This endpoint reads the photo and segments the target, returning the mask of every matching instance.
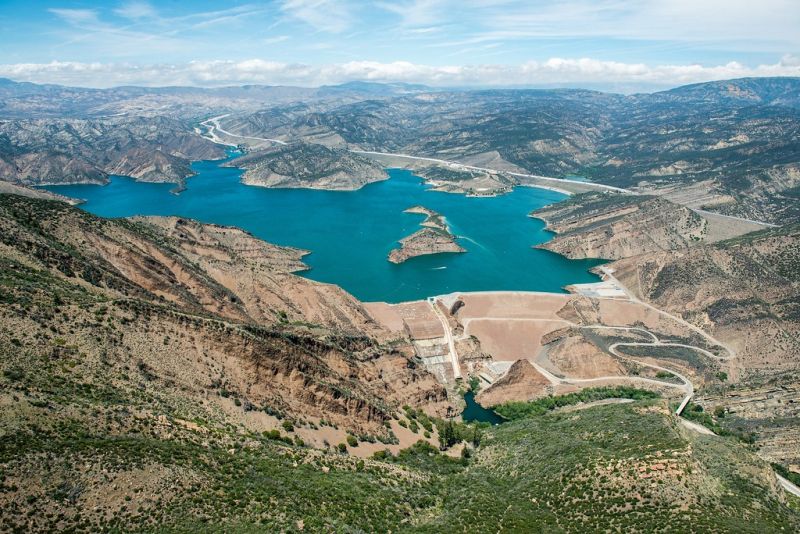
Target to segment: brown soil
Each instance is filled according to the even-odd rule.
[[[478,394],[476,401],[485,406],[494,406],[511,401],[524,401],[543,396],[549,392],[552,384],[526,360],[519,360],[511,366],[506,375]]]

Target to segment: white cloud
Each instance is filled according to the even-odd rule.
[[[482,11],[481,19],[484,30],[477,32],[476,36],[516,39],[545,38],[602,38],[691,43],[726,43],[747,48],[755,46],[765,49],[772,45],[800,45],[800,4],[794,0],[669,0],[569,0],[544,2],[502,2]]]
[[[132,1],[113,11],[118,15],[128,19],[137,20],[147,18],[157,18],[157,13],[154,7],[147,2],[139,1]]]
[[[435,24],[443,20],[446,16],[449,5],[448,0],[413,0],[397,3],[383,2],[376,4],[381,8],[398,15],[401,19],[403,24],[409,26],[421,26]]]
[[[344,0],[284,0],[281,7],[282,11],[292,18],[299,20],[320,31],[331,33],[340,33],[348,29],[353,24],[352,6]]]
[[[272,37],[266,38],[261,41],[264,44],[274,44],[286,41],[290,39],[291,38],[287,35],[280,35]]]
[[[288,84],[310,86],[341,83],[356,80],[421,83],[437,86],[534,86],[561,85],[622,86],[635,88],[675,86],[695,82],[755,76],[800,76],[800,57],[787,55],[778,62],[751,67],[735,62],[712,66],[694,64],[653,66],[642,63],[626,63],[585,58],[552,58],[545,61],[532,61],[517,65],[497,64],[434,66],[401,61],[385,63],[370,61],[355,61],[317,66],[253,59],[241,61],[196,61],[185,64],[138,65],[122,63],[92,63],[64,62],[12,64],[0,65],[0,76],[16,80],[69,85],[103,87],[128,84],[153,86],[174,85],[213,86],[244,84]]]
[[[93,24],[98,22],[98,15],[95,10],[87,9],[69,9],[53,8],[48,10],[66,22],[72,25],[79,25],[88,23]]]

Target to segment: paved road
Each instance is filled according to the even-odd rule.
[[[415,156],[407,154],[349,149],[351,152],[369,155],[387,156],[435,163],[466,170],[473,170],[481,172],[508,174],[517,177],[528,178],[551,182],[555,184],[579,184],[599,190],[612,191],[635,195],[640,193],[627,189],[594,182],[581,182],[560,178],[548,177],[539,175],[506,171],[463,164],[455,161],[428,157]],[[232,146],[236,146],[223,141],[216,135],[215,130],[231,137],[269,142],[284,145],[288,143],[277,139],[248,136],[244,136],[227,131],[221,128],[219,121],[231,114],[225,114],[206,120],[202,124],[210,128],[209,137],[203,136],[215,142]],[[775,227],[779,225],[732,216],[725,215],[689,207],[695,212],[701,214],[708,214],[761,225],[768,227]]]
[[[428,301],[441,323],[444,331],[444,335],[448,345],[449,353],[455,379],[461,379],[462,377],[454,340],[447,319],[437,305],[437,297],[430,297]]]
[[[681,389],[686,391],[686,384],[678,384],[667,382],[661,380],[635,376],[625,375],[612,375],[590,378],[570,378],[558,377],[539,364],[529,360],[533,367],[549,381],[552,385],[573,384],[584,384],[613,381],[611,380],[618,380],[636,382]]]
[[[669,373],[680,379],[683,383],[682,387],[686,394],[676,411],[676,415],[680,415],[693,396],[694,392],[694,388],[692,382],[688,380],[685,376],[671,369],[653,364],[644,362],[619,353],[616,349],[621,346],[663,346],[661,342],[647,343],[626,343],[615,343],[609,346],[609,351],[613,354],[618,357],[655,370]],[[663,386],[670,383],[662,382]]]
[[[623,327],[600,325],[589,325],[581,328],[629,331],[648,334],[651,338],[653,342],[617,342],[608,347],[610,352],[621,359],[629,361],[655,370],[669,373],[682,381],[680,385],[667,382],[649,379],[640,379],[670,387],[679,387],[684,390],[686,394],[676,411],[676,415],[680,415],[693,396],[694,392],[694,388],[692,382],[683,375],[671,369],[642,361],[620,353],[616,348],[626,346],[638,346],[661,347],[677,346],[697,350],[709,356],[714,357],[713,354],[701,348],[688,345],[662,342],[651,332],[641,328],[631,327]]]
[[[669,313],[641,300],[631,293],[613,274],[611,270],[604,266],[600,266],[599,268],[607,278],[611,280],[626,293],[628,299],[652,310],[662,315],[664,315],[697,333],[712,344],[723,348],[727,352],[727,356],[719,356],[703,351],[709,354],[714,358],[720,360],[729,360],[735,358],[735,352],[732,348],[718,340],[697,326],[692,324],[680,317]],[[692,349],[697,347],[688,347]]]
[[[230,137],[262,141],[274,143],[282,145],[286,145],[286,142],[276,139],[258,137],[248,136],[244,136],[227,131],[220,127],[219,120],[229,116],[231,114],[219,115],[221,116],[214,117],[202,122],[201,124],[209,128],[209,137],[206,137],[214,142],[231,146],[236,146],[236,145],[224,142],[215,133],[219,132]]]
[[[638,365],[671,374],[680,380],[681,384],[650,378],[627,375],[612,375],[590,378],[567,378],[556,376],[538,363],[530,360],[535,369],[547,379],[552,385],[569,384],[582,384],[602,382],[613,380],[620,380],[650,384],[664,387],[677,388],[683,390],[685,394],[675,413],[679,416],[694,395],[694,387],[692,382],[682,374],[672,369],[636,359],[628,355],[622,354],[617,350],[619,347],[630,346],[668,347],[675,346],[696,350],[710,357],[716,356],[702,348],[686,345],[660,341],[656,335],[646,329],[635,327],[609,326],[605,325],[589,325],[583,326],[571,323],[573,327],[596,330],[614,330],[634,332],[651,336],[652,342],[618,342],[609,346],[608,350],[619,359],[630,361]],[[527,319],[533,322],[537,319]]]
[[[571,180],[524,173],[520,173],[474,166],[463,164],[450,160],[446,160],[435,158],[415,156],[405,154],[374,151],[355,150],[351,150],[352,152],[370,155],[378,155],[410,159],[430,162],[467,170],[475,170],[481,172],[500,173],[518,177],[531,178],[555,183],[580,184],[600,190],[612,191],[634,195],[638,195],[638,192],[628,189],[608,185],[595,182],[582,182]],[[732,216],[720,214],[686,206],[686,207],[699,214],[705,214],[724,217],[724,218],[757,224],[767,227],[778,227],[779,225]]]
[[[780,225],[759,221],[756,221],[740,217],[727,215],[709,211],[697,208],[689,208],[701,215],[705,214],[744,222],[756,223],[762,225],[766,227],[776,228],[780,226]]]
[[[788,492],[800,498],[800,487],[799,487],[790,481],[786,479],[780,475],[776,474],[776,477],[780,485]]]
[[[440,164],[447,165],[454,168],[492,173],[500,173],[518,177],[532,178],[556,183],[575,184],[579,184],[598,189],[620,192],[631,194],[637,194],[632,191],[625,189],[592,182],[581,182],[572,180],[529,174],[505,171],[463,164],[453,161],[427,157],[421,157],[404,154],[373,151],[355,150],[350,151],[361,154],[387,156],[424,161]]]

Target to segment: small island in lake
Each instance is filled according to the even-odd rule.
[[[438,213],[422,206],[415,206],[404,211],[406,213],[416,213],[426,215],[426,219],[420,224],[423,228],[400,241],[401,247],[392,250],[387,258],[390,262],[398,264],[417,256],[442,253],[456,253],[467,252],[464,248],[457,244],[454,236],[447,225],[444,217]]]

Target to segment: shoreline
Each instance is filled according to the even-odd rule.
[[[86,182],[71,184],[43,184],[34,188],[53,186],[57,187],[69,185],[99,185],[108,186],[115,177],[125,178],[138,183],[164,183],[175,184],[175,188],[171,189],[169,193],[174,195],[178,195],[189,187],[188,179],[182,183],[166,181],[153,181],[141,180],[130,176],[114,175],[109,177],[109,180],[103,183],[92,183]],[[325,191],[345,193],[354,192],[360,190],[373,183],[379,183],[391,179],[391,175],[387,175],[384,179],[368,183],[363,185],[357,189],[332,189],[320,187],[298,187],[284,186],[274,187],[251,183],[247,183],[240,178],[239,183],[246,186],[257,187],[265,189],[286,190],[290,190],[305,189],[315,191]],[[469,291],[459,291],[458,294],[520,294],[559,295],[563,296],[575,293],[568,288],[575,284],[571,283],[561,287],[562,292],[551,291],[547,292],[541,291],[515,290],[491,290]],[[565,195],[564,198],[555,199],[551,204],[555,204],[564,200],[573,194],[572,192],[550,186],[527,184],[516,184],[523,187],[531,187],[554,192]],[[226,162],[236,159],[236,153],[227,157],[209,160],[201,160],[193,161],[192,164],[203,162],[209,162],[222,166]],[[312,271],[313,269],[310,265],[306,264],[306,268],[293,271],[297,275],[301,276],[305,273]],[[377,300],[379,301],[361,301],[368,302],[385,303],[393,306],[413,301],[404,301],[392,302]],[[429,298],[443,298],[449,294],[442,294],[440,295],[429,295],[425,297],[421,297],[422,300]],[[343,286],[335,282],[321,282],[336,286],[349,293]],[[304,249],[300,260],[314,252]],[[244,172],[244,169],[238,167],[226,165],[226,167],[238,170]],[[454,253],[454,251],[443,251],[430,254],[443,254]],[[427,184],[423,176],[413,175],[417,177]],[[195,172],[186,178],[190,179],[199,173]],[[447,226],[447,230],[450,231],[446,218],[442,217]],[[491,198],[496,195],[486,195],[485,198]],[[408,171],[414,173],[414,169],[403,169]],[[465,196],[470,196],[463,193],[453,193],[456,194],[461,194]],[[452,235],[454,239],[458,239],[459,236]],[[85,200],[80,199],[80,203],[85,203]],[[388,166],[387,169],[398,168]],[[65,197],[64,197],[67,202],[70,197]],[[426,227],[421,222],[419,226]],[[45,189],[49,193],[53,192]],[[413,206],[410,210],[418,206]],[[240,228],[246,232],[248,230]],[[53,193],[55,196],[59,193]],[[526,216],[536,218],[529,215]]]

